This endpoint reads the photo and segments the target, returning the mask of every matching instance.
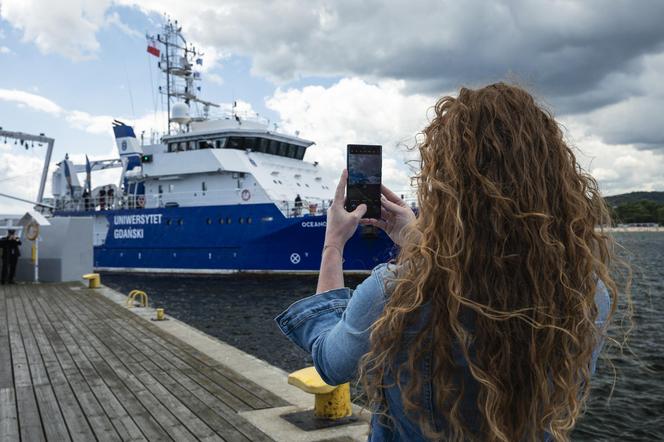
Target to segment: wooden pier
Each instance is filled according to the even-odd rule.
[[[66,441],[188,440],[223,441],[323,440],[311,434],[300,435],[279,421],[282,430],[272,433],[269,429],[276,417],[270,410],[293,409],[293,403],[265,388],[141,316],[100,294],[77,283],[0,286],[0,440],[38,441],[43,440]],[[359,440],[345,435],[324,440]],[[267,425],[260,425],[263,414]]]

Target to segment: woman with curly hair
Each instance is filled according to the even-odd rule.
[[[609,272],[613,256],[609,237],[596,227],[609,224],[608,212],[594,179],[582,171],[556,120],[523,89],[500,82],[477,90],[462,88],[457,97],[442,97],[419,145],[421,170],[417,175],[418,217],[392,192],[383,186],[381,219],[361,219],[367,208],[362,205],[350,214],[343,209],[347,171],[343,173],[328,217],[317,294],[297,302],[276,319],[281,329],[294,342],[312,354],[317,371],[332,386],[349,381],[359,374],[373,412],[370,439],[377,441],[464,440],[503,441],[567,440],[588,399],[591,376],[617,301],[617,287]],[[382,228],[400,248],[396,262],[379,265],[354,291],[344,287],[342,268],[344,246],[361,222]]]

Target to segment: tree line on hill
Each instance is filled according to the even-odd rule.
[[[664,226],[664,192],[631,192],[633,193],[611,196],[605,198],[611,210],[612,217],[615,224],[648,223],[658,223]]]

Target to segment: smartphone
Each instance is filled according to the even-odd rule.
[[[381,191],[382,146],[378,145],[361,145],[349,144],[347,147],[347,165],[348,175],[347,190],[345,208],[348,211],[353,211],[359,204],[367,204],[367,211],[363,218],[371,218],[380,219],[381,215],[381,205],[380,201]]]

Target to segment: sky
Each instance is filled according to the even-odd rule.
[[[514,81],[530,90],[560,121],[582,167],[596,177],[605,196],[637,190],[664,190],[664,25],[664,1],[518,0],[511,1],[401,0],[379,1],[255,0],[0,0],[0,128],[29,133],[43,133],[56,139],[53,164],[68,154],[77,162],[117,157],[110,124],[114,118],[135,126],[137,134],[165,129],[164,105],[156,87],[163,82],[156,65],[157,59],[146,52],[146,34],[158,33],[166,15],[179,21],[187,38],[203,52],[201,98],[229,106],[236,100],[241,108],[269,119],[283,130],[317,142],[306,152],[305,161],[319,161],[323,175],[336,181],[345,163],[345,146],[350,143],[383,144],[383,181],[397,191],[408,188],[414,147],[438,97],[456,94],[460,87],[477,87],[497,81]],[[24,146],[0,139],[0,193],[35,199],[45,148]],[[0,197],[0,213],[19,212],[30,206]],[[112,171],[94,175],[93,185],[116,179]]]

